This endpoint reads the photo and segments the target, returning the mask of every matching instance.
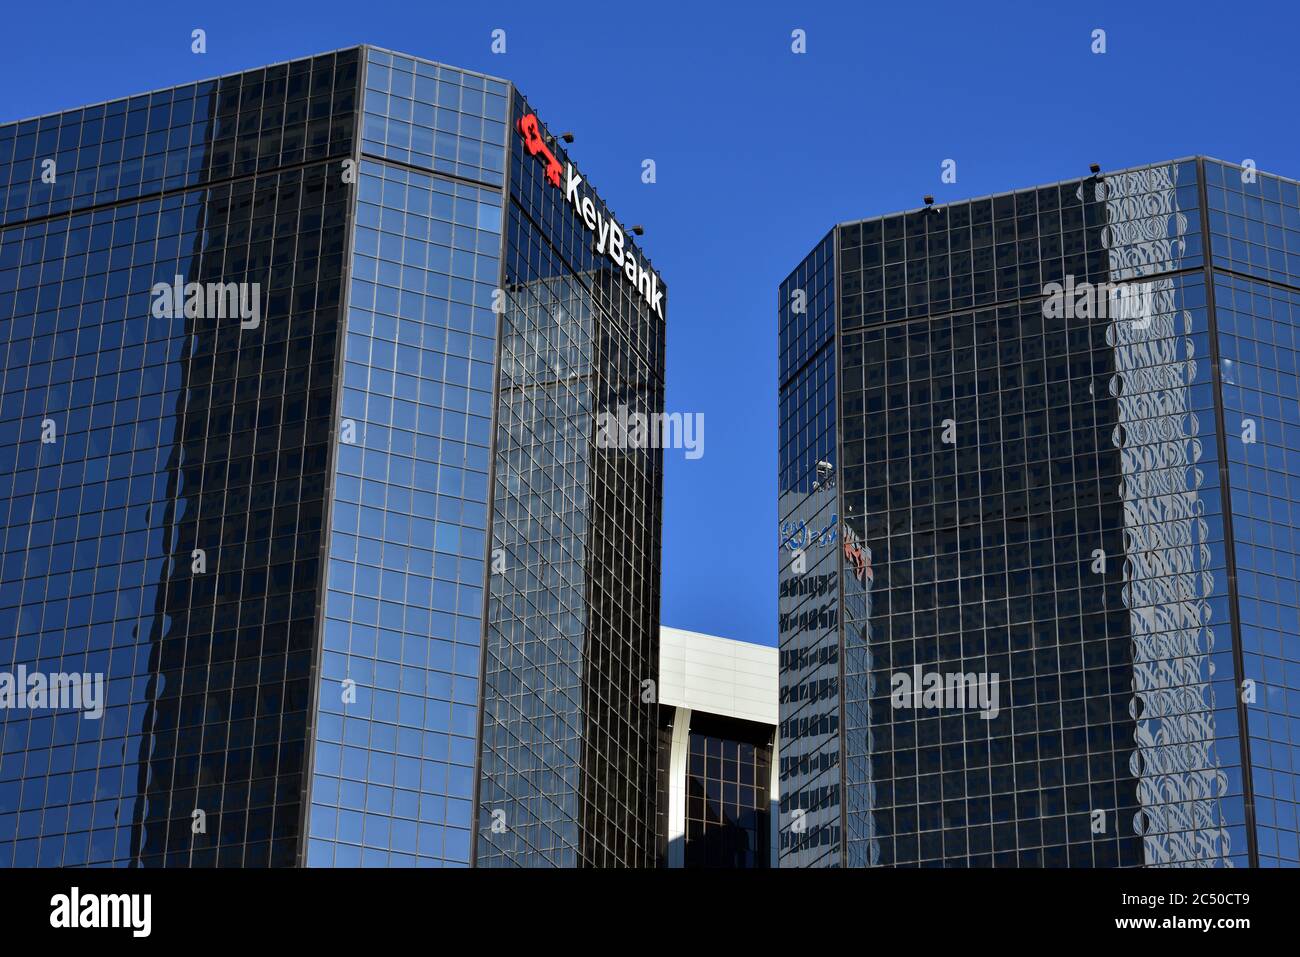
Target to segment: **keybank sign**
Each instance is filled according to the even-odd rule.
[[[539,157],[546,165],[546,178],[551,184],[564,190],[565,199],[595,238],[595,253],[608,257],[623,273],[628,282],[636,288],[643,299],[660,318],[664,319],[663,294],[657,274],[645,267],[627,246],[624,232],[617,222],[600,214],[592,197],[582,188],[584,181],[571,163],[560,164],[541,133],[540,124],[535,114],[531,113],[519,119],[518,128],[529,155]]]

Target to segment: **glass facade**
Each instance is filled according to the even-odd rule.
[[[1300,777],[1300,603],[1298,558],[1300,554],[1300,366],[1300,183],[1260,173],[1250,176],[1240,166],[1204,161],[1208,234],[1214,269],[1213,289],[1236,574],[1242,677],[1248,684],[1247,739],[1259,866],[1297,866],[1300,862],[1297,815]]]
[[[500,193],[366,161],[360,167],[340,427],[355,429],[355,441],[338,447],[312,799],[310,864],[469,864],[473,815],[495,334],[491,300],[499,269]]]
[[[104,713],[20,705],[0,707],[0,866],[468,866],[474,864],[634,864],[653,854],[654,717],[632,705],[656,653],[661,475],[657,453],[594,453],[592,411],[623,390],[662,411],[663,324],[579,249],[574,227],[549,215],[525,234],[526,192],[506,193],[506,153],[522,154],[507,121],[516,92],[502,81],[365,46],[0,127],[0,675],[78,673],[104,677]],[[547,432],[507,428],[508,386],[519,368],[549,368],[552,347],[525,331],[538,317],[518,295],[531,282],[565,306],[547,317],[548,334],[586,344],[570,361],[592,380],[584,405],[559,396],[573,476],[551,498],[521,497],[527,513],[494,514],[494,495],[521,494],[512,469],[551,454]],[[513,683],[524,662],[510,653],[487,657],[487,630],[514,636],[528,600],[560,625],[574,682],[561,698]],[[529,710],[528,747],[547,762],[555,740],[576,757],[572,773],[555,781],[499,784],[482,728],[510,696]],[[531,546],[506,573],[528,568],[545,593],[491,570],[497,549]],[[488,794],[526,841],[494,841]],[[543,245],[558,251],[546,272],[524,277]],[[533,804],[536,784],[564,813],[546,817]],[[558,823],[533,849],[533,820]]]
[[[0,127],[4,220],[0,241],[0,337],[4,366],[0,443],[0,499],[5,531],[0,607],[0,672],[91,673],[105,676],[105,711],[98,721],[72,710],[0,709],[0,865],[285,865],[297,855],[324,508],[329,403],[339,332],[347,192],[326,168],[351,150],[359,56],[352,50]],[[153,284],[184,281],[258,284],[261,310],[256,326],[187,308],[174,318],[156,315]]]
[[[686,774],[686,827],[684,839],[684,861],[687,868],[765,868],[770,866],[769,784],[771,777],[771,728],[751,722],[695,712],[691,717]]]
[[[662,451],[656,448],[602,448],[591,441],[591,424],[600,414],[650,413],[664,408],[664,327],[619,270],[598,254],[583,220],[517,136],[512,138],[500,368],[493,537],[501,561],[491,578],[486,660],[479,863],[486,865],[541,863],[563,866],[654,865],[657,709],[646,683],[657,683]],[[522,97],[515,97],[512,126],[533,112]],[[597,195],[592,208],[605,220],[613,216]],[[562,145],[551,142],[559,163],[569,163]]]
[[[908,866],[1230,866],[1298,863],[1290,753],[1297,702],[1287,632],[1297,619],[1286,511],[1295,476],[1286,459],[1296,384],[1291,335],[1297,185],[1206,160],[1185,160],[838,226],[833,232],[835,302],[833,439],[823,443],[824,474],[836,476],[840,532],[842,625],[829,637],[843,660],[840,700],[827,700],[831,721],[843,720],[838,846],[812,861],[782,835],[782,863]],[[796,784],[800,743],[797,660],[787,659],[783,603],[781,783]],[[783,364],[781,494],[793,487],[784,450],[810,416],[788,400],[801,363]],[[787,312],[791,295],[811,282],[807,262],[781,287],[782,355],[808,322]],[[782,596],[808,587],[791,583],[789,544],[782,551]],[[982,689],[978,701],[949,693],[968,687]]]
[[[781,287],[779,299],[780,329],[779,566],[780,727],[780,809],[779,832],[781,866],[834,866],[842,863],[842,843],[840,705],[841,651],[839,636],[841,566],[837,548],[840,526],[836,487],[836,409],[835,250],[833,233],[827,236]]]

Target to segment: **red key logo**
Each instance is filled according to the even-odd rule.
[[[561,187],[561,179],[562,167],[552,152],[547,146],[540,131],[539,120],[533,112],[521,118],[517,124],[519,132],[523,135],[528,153],[533,156],[542,155],[546,162],[546,178],[556,187]]]

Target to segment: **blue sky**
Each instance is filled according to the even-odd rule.
[[[667,409],[705,414],[705,455],[689,461],[681,450],[666,452],[663,622],[670,625],[774,645],[776,636],[776,285],[834,223],[917,206],[926,192],[942,202],[1082,175],[1093,161],[1107,170],[1202,152],[1300,178],[1295,35],[1300,13],[1285,3],[1074,4],[1030,3],[557,3],[227,2],[199,4],[134,0],[129,4],[10,4],[0,45],[0,120],[11,120],[365,42],[510,78],[553,127],[578,134],[570,152],[623,222],[646,224],[642,245],[670,285]],[[190,31],[207,30],[207,54],[190,53]],[[506,30],[506,53],[491,53],[491,30]],[[940,165],[957,160],[957,183],[940,182]],[[1107,53],[1091,53],[1091,32],[1105,29]],[[657,183],[640,182],[645,158],[656,160]],[[806,30],[807,53],[790,51],[794,29]]]

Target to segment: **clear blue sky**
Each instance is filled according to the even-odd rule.
[[[11,120],[366,42],[510,78],[554,127],[577,133],[572,154],[623,221],[645,223],[643,245],[670,285],[667,409],[705,415],[705,455],[689,462],[681,450],[666,453],[663,622],[669,625],[773,644],[776,636],[776,285],[833,223],[917,206],[926,192],[943,202],[1082,175],[1092,161],[1110,169],[1197,153],[1256,161],[1260,169],[1300,177],[1295,3],[966,3],[544,3],[244,2],[237,0],[199,4],[135,0],[129,3],[7,4],[0,47],[0,120]],[[207,30],[208,53],[190,53],[190,31]],[[657,161],[657,183],[645,186],[639,174],[645,157]],[[940,183],[940,163],[957,160],[958,183]],[[506,29],[507,53],[490,52],[490,32]],[[791,53],[791,30],[806,30],[807,53]],[[1106,30],[1107,53],[1089,52],[1094,28]]]

